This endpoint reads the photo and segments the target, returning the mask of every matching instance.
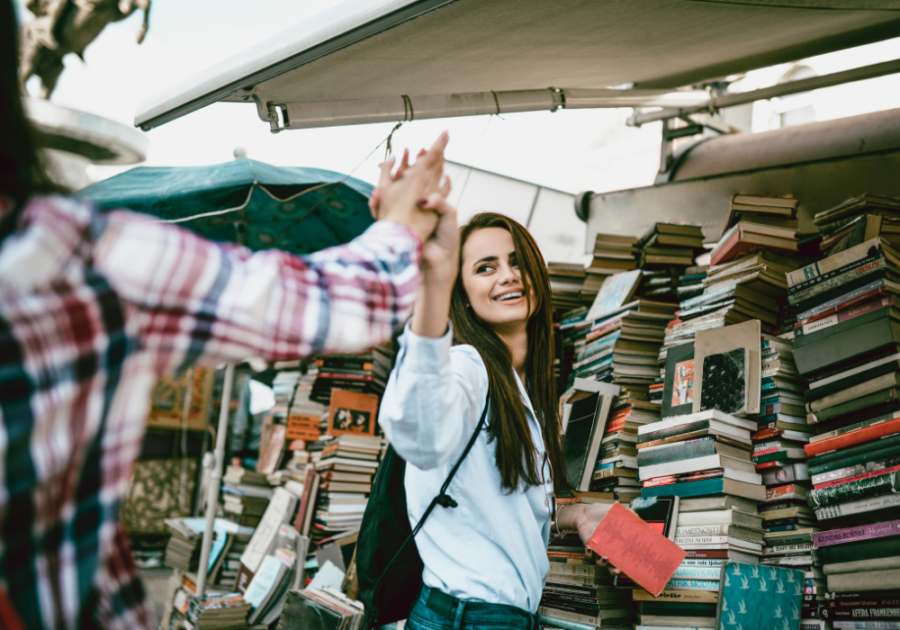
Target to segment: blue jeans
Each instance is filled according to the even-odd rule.
[[[412,630],[538,630],[537,616],[519,608],[508,605],[469,601],[455,598],[423,584],[422,590],[411,612],[405,627]]]

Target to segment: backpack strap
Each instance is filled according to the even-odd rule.
[[[418,532],[436,505],[440,505],[445,508],[456,508],[458,504],[446,491],[452,481],[460,466],[467,456],[473,446],[485,423],[489,399],[489,394],[486,398],[484,410],[467,445],[458,460],[450,471],[439,492],[434,498],[420,519],[415,528],[411,533],[409,537],[414,537]]]
[[[446,491],[460,466],[467,456],[473,446],[485,423],[489,400],[489,390],[485,402],[485,407],[472,435],[464,450],[444,481],[438,494],[431,502],[416,526],[407,537],[397,552],[388,564],[374,586],[373,591],[378,592],[382,582],[396,560],[400,557],[422,527],[428,517],[437,505],[447,508],[457,507],[458,503],[448,495]]]

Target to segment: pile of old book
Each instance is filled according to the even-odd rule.
[[[314,467],[315,471],[312,483],[318,483],[317,497],[310,535],[314,543],[318,545],[340,539],[339,543],[347,544],[355,540],[355,534],[359,530],[374,476],[377,470],[384,445],[382,437],[365,435],[344,434],[332,441],[322,452]]]
[[[641,627],[715,627],[722,564],[727,560],[758,564],[764,549],[763,517],[757,513],[757,505],[766,501],[766,489],[753,461],[753,435],[760,431],[756,418],[747,417],[760,412],[761,374],[759,364],[761,335],[758,321],[728,328],[699,331],[695,342],[675,347],[668,352],[660,422],[638,427],[637,461],[642,488],[640,502],[678,496],[674,541],[688,553],[686,559],[658,601],[649,599],[649,594],[638,591],[634,597],[640,601]]]
[[[633,616],[630,590],[615,588],[614,579],[606,567],[599,566],[591,559],[586,558],[584,545],[576,533],[552,540],[548,548],[550,567],[539,608],[540,623],[543,628],[552,628],[560,630],[592,630],[596,628],[631,629]],[[573,499],[561,499],[565,502],[613,502],[609,499],[601,499],[586,496]]]
[[[812,542],[823,569],[826,589],[831,600],[820,604],[844,620],[852,619],[900,625],[896,609],[881,607],[894,604],[900,594],[900,561],[896,525],[900,510],[900,327],[896,305],[900,256],[885,238],[878,237],[855,244],[787,276],[792,305],[797,312],[793,356],[797,371],[809,385],[804,393],[806,420],[817,432],[804,447],[813,489],[808,492],[806,519],[816,518],[822,531],[812,535]],[[869,525],[861,536],[854,527]],[[821,583],[813,583],[817,594]]]
[[[247,469],[239,466],[228,465],[223,476],[222,495],[223,509],[226,515],[239,524],[252,527],[256,526],[267,507],[273,491],[266,474]],[[279,454],[282,445],[279,445]]]
[[[868,194],[864,194],[848,200],[831,209],[815,214],[814,221],[821,235],[820,249],[823,253],[832,254],[838,253],[851,246],[881,236],[895,247],[900,245],[900,199]]]
[[[738,195],[732,199],[730,214],[725,226],[725,230],[711,253],[711,265],[717,265],[743,254],[760,250],[779,251],[787,255],[798,252],[797,235],[798,223],[796,217],[799,201],[791,198]]]
[[[640,276],[639,282],[633,294],[638,298],[662,302],[677,303],[695,292],[703,276],[703,268],[694,266],[695,257],[704,251],[702,230],[699,226],[656,223],[638,240]]]
[[[551,298],[554,310],[565,311],[582,305],[582,292],[586,275],[584,266],[580,263],[548,262],[547,266],[551,292]]]
[[[321,358],[316,361],[318,371],[310,393],[310,399],[323,405],[330,405],[332,391],[337,390],[368,394],[379,396],[383,393],[386,382],[373,371],[373,350],[361,353],[351,354],[336,354]]]
[[[644,300],[624,301],[622,297],[630,294],[634,287],[620,289],[620,280],[627,284],[629,274],[619,274],[608,279],[592,308],[581,324],[567,331],[573,342],[573,376],[645,386],[659,377],[658,361],[659,349],[663,342],[666,326],[673,317],[676,305]],[[607,296],[611,298],[606,304],[603,300]],[[632,281],[639,279],[636,274]]]

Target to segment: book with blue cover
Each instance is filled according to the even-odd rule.
[[[804,572],[800,570],[727,561],[723,563],[715,628],[727,630],[753,630],[757,629],[782,630],[796,630],[800,624],[803,593]]]

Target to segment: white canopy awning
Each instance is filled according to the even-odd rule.
[[[900,0],[348,0],[226,61],[141,106],[135,124],[147,130],[217,101],[243,101],[256,104],[261,118],[277,129],[576,107],[652,106],[675,107],[698,104],[705,94],[694,92],[671,94],[672,89],[758,68],[895,37],[900,33]],[[635,89],[608,90],[622,85]]]

